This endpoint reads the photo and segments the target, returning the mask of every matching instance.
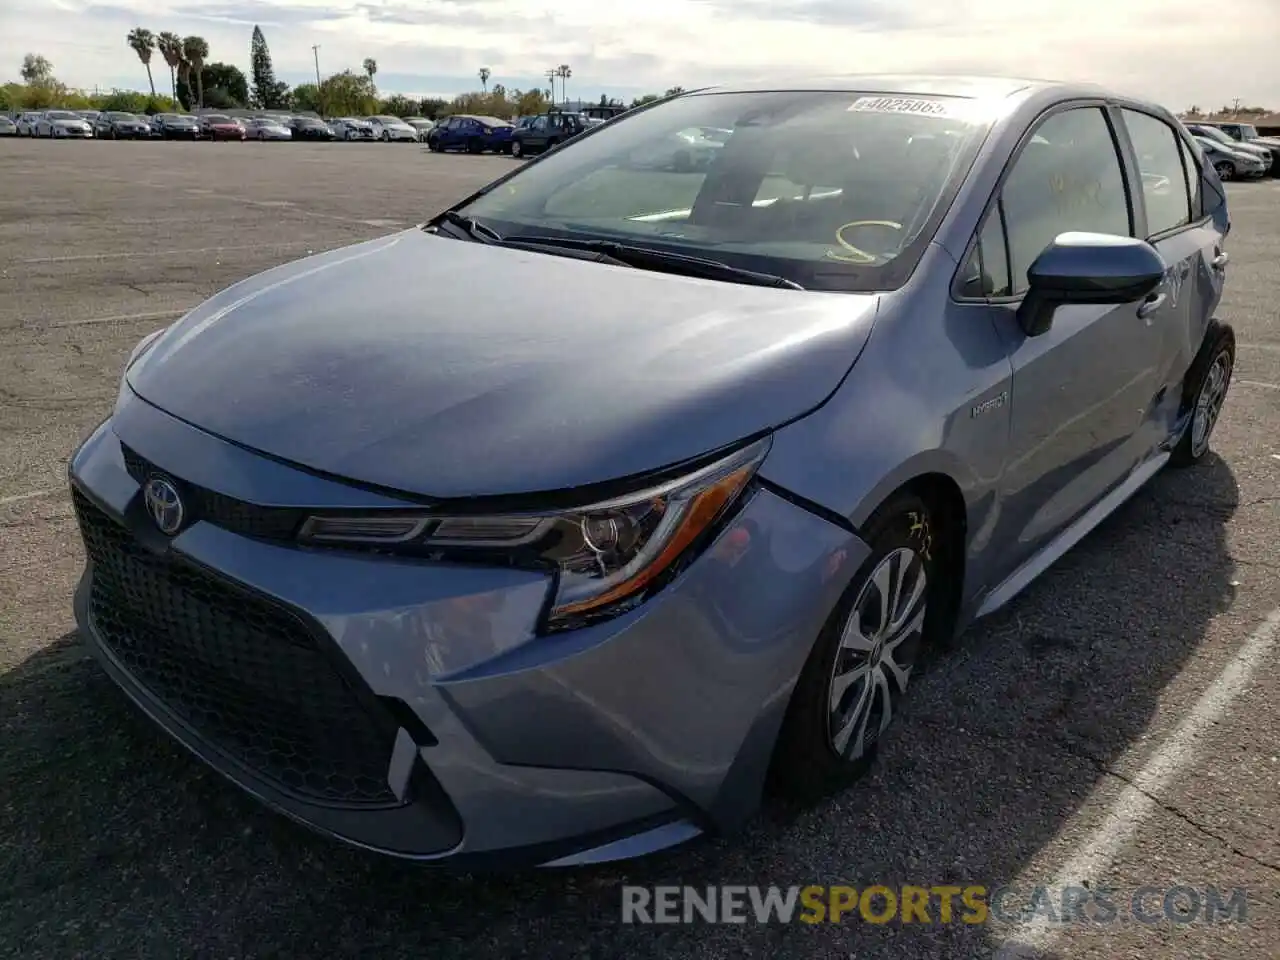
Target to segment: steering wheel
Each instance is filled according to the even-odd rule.
[[[902,231],[903,226],[900,222],[885,220],[859,220],[845,223],[836,230],[835,237],[836,242],[843,249],[840,251],[828,250],[825,256],[838,261],[863,265],[874,263],[878,258],[874,255],[858,248],[845,239],[844,234],[851,229],[870,226],[890,228],[896,231]]]

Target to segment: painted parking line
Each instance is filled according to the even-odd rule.
[[[1134,777],[1130,779],[1097,828],[1087,835],[1053,877],[1049,889],[1060,891],[1067,887],[1098,883],[1118,853],[1131,841],[1143,824],[1161,806],[1158,797],[1196,762],[1204,734],[1224,717],[1233,702],[1248,688],[1256,671],[1274,649],[1280,629],[1280,608],[1272,609],[1183,720]],[[996,960],[1032,960],[1043,957],[1061,931],[1042,913],[1014,929],[995,953]]]
[[[4,506],[52,495],[61,492],[60,490],[51,490],[47,489],[32,491],[21,494],[0,497],[0,506]]]
[[[1271,390],[1280,390],[1280,384],[1268,382],[1243,379],[1236,379],[1234,382],[1242,385]]]
[[[241,245],[216,246],[200,248],[173,248],[145,251],[65,255],[21,259],[19,263],[27,265],[34,264],[123,259],[153,259],[176,256],[202,255],[216,253],[274,249],[286,249],[314,245],[314,240],[303,240]]]
[[[47,325],[55,328],[66,327],[73,327],[98,324],[127,323],[164,320],[178,317],[188,312],[192,307],[143,313],[127,314],[64,320],[51,322]]]

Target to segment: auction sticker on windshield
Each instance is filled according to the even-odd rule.
[[[937,99],[883,96],[864,96],[854,101],[847,110],[851,112],[859,112],[904,114],[945,118],[958,118],[962,112],[951,99]]]

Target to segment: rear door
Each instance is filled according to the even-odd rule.
[[[1165,281],[1155,294],[1158,305],[1143,318],[1158,338],[1158,390],[1144,425],[1147,442],[1154,446],[1170,435],[1182,404],[1182,379],[1202,340],[1208,320],[1220,299],[1226,258],[1222,246],[1224,233],[1205,210],[1203,173],[1185,134],[1163,117],[1137,106],[1124,106],[1117,113],[1127,154],[1141,184],[1134,194],[1140,201],[1136,214],[1137,233],[1155,246],[1166,263]]]

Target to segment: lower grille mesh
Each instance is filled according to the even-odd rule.
[[[74,504],[93,571],[89,613],[100,637],[136,680],[207,740],[294,795],[339,806],[395,805],[397,801],[385,779],[394,740],[395,724],[380,725],[319,648],[303,623],[270,601],[229,584],[199,567],[153,554],[136,542],[129,532],[75,490]]]

